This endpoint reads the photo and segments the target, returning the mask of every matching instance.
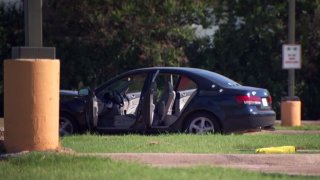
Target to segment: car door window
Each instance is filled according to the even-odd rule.
[[[99,110],[101,108],[103,109],[99,116],[99,121],[101,126],[113,127],[118,128],[127,128],[134,124],[136,119],[136,115],[140,100],[141,93],[143,89],[145,81],[147,77],[147,74],[138,74],[136,75],[130,75],[122,78],[112,83],[103,90],[98,93],[97,96],[100,100],[100,105]]]
[[[141,94],[145,81],[147,75],[145,74],[141,74],[143,75],[137,75],[129,77],[129,78],[131,82],[128,87],[124,90],[123,95],[125,99],[125,103],[126,102],[128,103],[124,105],[123,112],[124,110],[123,114],[131,114],[136,115],[136,113],[140,100]]]
[[[192,80],[186,76],[181,76],[179,82],[179,83],[177,86],[177,99],[175,105],[175,110],[178,115],[190,101],[197,91],[197,84]]]

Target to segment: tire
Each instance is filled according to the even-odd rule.
[[[78,127],[77,125],[71,117],[67,115],[63,114],[59,117],[59,135],[61,136],[65,136],[74,134],[78,132]]]
[[[221,128],[219,124],[217,119],[212,115],[208,113],[202,112],[198,112],[200,113],[195,113],[193,114],[188,118],[184,127],[184,131],[187,133],[192,134],[200,134],[217,133],[221,133]]]

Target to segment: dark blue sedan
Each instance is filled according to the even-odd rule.
[[[264,89],[240,85],[232,80],[219,74],[205,70],[193,68],[177,67],[155,67],[132,70],[117,76],[104,83],[100,86],[93,90],[87,89],[81,89],[78,91],[61,91],[60,116],[60,134],[63,135],[77,133],[87,130],[93,130],[101,132],[131,131],[138,132],[182,132],[202,134],[203,133],[226,133],[265,128],[272,128],[275,121],[275,113],[271,107],[271,97],[268,90]]]

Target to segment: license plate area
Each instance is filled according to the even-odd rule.
[[[269,105],[267,99],[268,98],[262,98],[262,107],[268,107]]]

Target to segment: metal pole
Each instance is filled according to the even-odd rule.
[[[289,13],[288,22],[289,20],[288,29],[288,34],[289,44],[295,44],[295,0],[289,0]],[[288,72],[288,95],[289,97],[293,97],[294,96],[295,80],[295,70],[293,69],[289,69]]]
[[[38,47],[42,47],[42,0],[24,0],[24,6],[25,26],[25,46]]]

